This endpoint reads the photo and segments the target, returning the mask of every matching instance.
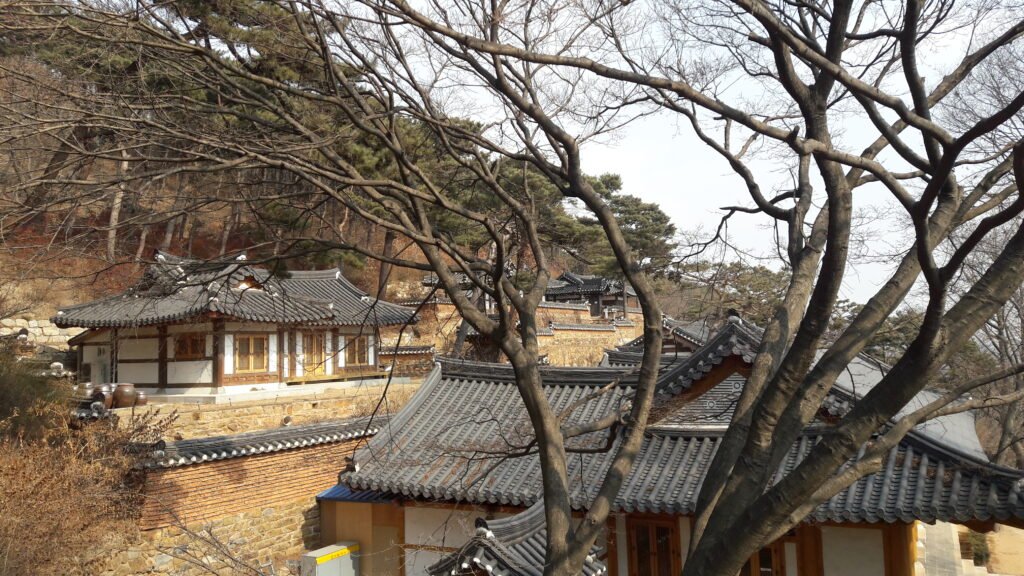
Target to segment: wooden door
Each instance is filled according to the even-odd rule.
[[[325,350],[325,334],[322,332],[307,332],[303,334],[303,374],[307,376],[326,375]]]
[[[680,539],[677,519],[673,517],[628,517],[627,522],[630,576],[675,576],[681,572],[681,560]]]

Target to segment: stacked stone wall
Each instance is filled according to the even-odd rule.
[[[541,355],[547,355],[549,363],[554,366],[595,366],[600,362],[606,349],[612,348],[635,337],[618,327],[614,330],[558,329],[552,330],[552,334],[543,334],[538,337],[539,351]]]
[[[130,421],[133,410],[138,417],[151,412],[158,412],[160,417],[177,414],[165,437],[191,439],[234,434],[245,432],[277,428],[285,424],[297,425],[370,414],[384,390],[383,384],[331,390],[308,397],[291,397],[271,400],[240,402],[227,405],[213,404],[151,404],[142,408],[123,408],[113,410],[123,424]],[[392,383],[388,389],[388,397],[392,399],[405,399],[419,386],[417,382],[412,384]]]
[[[379,364],[385,368],[393,366],[392,373],[394,377],[421,377],[432,371],[434,364],[434,353],[430,352],[404,353],[396,355],[382,351],[379,355]]]
[[[49,346],[65,350],[68,346],[68,340],[84,330],[77,328],[59,328],[47,319],[38,320],[30,317],[0,318],[0,336],[7,336],[16,335],[23,329],[28,330],[28,342],[32,344]]]

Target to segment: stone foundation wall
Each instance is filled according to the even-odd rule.
[[[85,330],[78,328],[59,328],[47,319],[39,320],[27,317],[20,317],[16,318],[6,318],[0,319],[0,336],[17,335],[23,328],[29,332],[28,341],[33,344],[50,346],[61,349],[66,349],[68,340]]]
[[[130,576],[153,575],[184,576],[208,576],[212,573],[224,575],[246,573],[228,564],[235,558],[249,566],[260,567],[268,574],[271,565],[276,576],[299,575],[298,560],[302,553],[320,548],[320,527],[319,508],[311,496],[219,518],[214,521],[189,525],[184,529],[176,526],[142,532],[133,546],[113,553],[103,567],[97,571],[97,576]],[[197,565],[197,560],[210,568]]]
[[[396,377],[421,377],[432,371],[434,364],[434,355],[432,352],[411,354],[400,354],[396,355],[383,352],[378,354],[379,364],[385,368],[390,367],[394,362],[394,368],[391,373]]]
[[[991,572],[999,574],[1024,574],[1024,530],[1004,525],[997,525],[994,531],[987,534],[986,538],[989,556],[988,568]]]
[[[139,415],[156,411],[165,416],[176,412],[177,416],[165,436],[169,439],[190,439],[235,434],[243,432],[276,428],[282,426],[287,416],[292,425],[296,425],[369,414],[384,390],[383,384],[331,390],[309,397],[243,402],[231,404],[153,404],[133,410]],[[389,389],[389,398],[406,398],[418,387],[419,381],[412,384],[392,383]],[[129,421],[133,408],[122,408],[113,410],[122,423]]]
[[[606,330],[602,331],[575,329],[554,329],[550,335],[539,335],[538,340],[540,354],[548,356],[549,363],[554,366],[596,366],[601,360],[605,350],[631,340],[637,336],[631,328],[616,327],[613,331]]]

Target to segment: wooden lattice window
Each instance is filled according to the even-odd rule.
[[[345,341],[345,362],[346,366],[364,366],[369,364],[369,340],[367,336],[348,336]]]
[[[175,335],[174,340],[174,360],[198,360],[206,358],[206,336],[201,333],[185,333]]]
[[[235,371],[239,373],[252,373],[267,372],[269,368],[269,339],[267,335],[263,334],[246,335],[236,334],[234,338],[235,342]]]

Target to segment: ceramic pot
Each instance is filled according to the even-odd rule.
[[[108,388],[105,392],[102,388],[98,388],[93,391],[91,398],[94,402],[102,402],[105,408],[109,409],[113,407],[113,395]]]
[[[133,384],[126,383],[124,384],[118,384],[114,390],[113,395],[114,406],[118,408],[131,407],[135,405],[137,393]]]
[[[145,406],[148,402],[148,396],[144,391],[138,390],[136,393],[135,402],[135,406],[138,407]]]

